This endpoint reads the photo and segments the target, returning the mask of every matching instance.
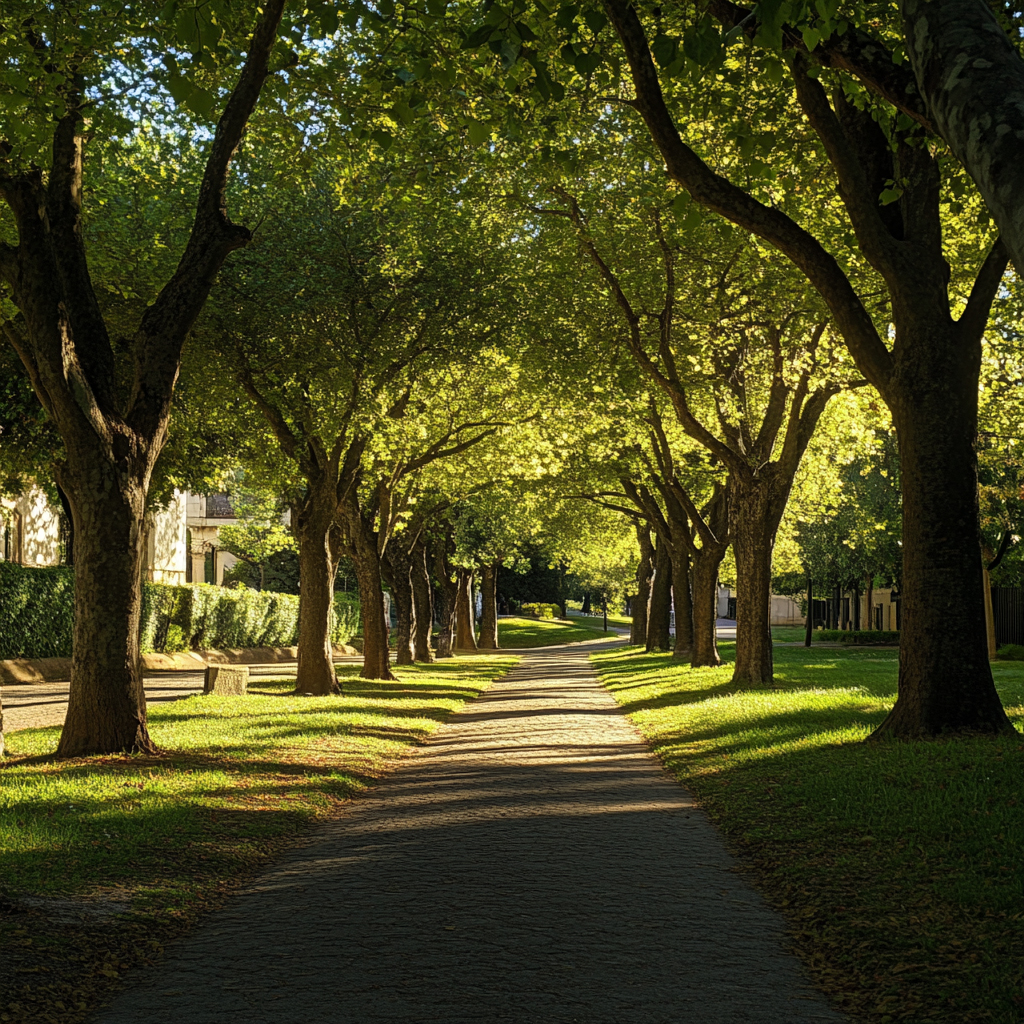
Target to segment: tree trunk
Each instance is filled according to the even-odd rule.
[[[867,622],[865,628],[870,631],[874,630],[873,588],[873,575],[869,575],[867,578],[865,599],[867,607]]]
[[[462,651],[474,651],[478,649],[475,633],[475,619],[472,606],[472,590],[473,574],[471,570],[459,568],[457,572],[456,627],[456,649]]]
[[[859,582],[853,589],[852,605],[853,613],[853,630],[858,632],[861,628],[861,596]]]
[[[693,608],[691,588],[689,559],[685,552],[679,551],[672,556],[672,564],[673,602],[675,615],[675,639],[673,649],[673,658],[691,659],[694,641]]]
[[[590,615],[592,610],[591,596],[588,591],[584,596],[581,609],[581,614],[586,615]]]
[[[805,623],[805,639],[804,643],[805,647],[810,647],[812,642],[814,614],[813,609],[814,605],[813,592],[813,579],[808,575],[807,582],[807,609]]]
[[[414,657],[416,662],[431,663],[435,660],[431,645],[431,640],[434,617],[433,601],[426,559],[427,555],[425,547],[421,541],[414,549],[412,560],[412,582],[415,612]]]
[[[636,572],[637,594],[632,603],[632,614],[629,641],[631,645],[646,645],[648,626],[648,616],[651,594],[651,585],[653,573],[653,547],[648,526],[636,525],[636,533],[640,548],[640,557]]]
[[[434,553],[435,575],[438,585],[438,615],[439,629],[437,657],[443,659],[452,657],[455,638],[455,625],[457,610],[457,602],[458,584],[451,577],[443,549],[439,544]]]
[[[296,693],[312,695],[327,695],[341,692],[333,661],[332,642],[334,581],[337,564],[330,542],[330,531],[333,525],[333,501],[328,500],[327,510],[304,509],[300,514],[297,532],[299,544],[300,589],[298,652]]]
[[[499,648],[497,621],[497,593],[496,589],[499,563],[485,565],[481,571],[482,613],[480,639],[479,645],[481,649],[495,650]]]
[[[646,651],[665,651],[671,649],[670,628],[672,567],[671,559],[666,545],[659,540],[654,551],[654,576],[651,588],[651,595],[646,642]]]
[[[693,621],[694,635],[691,662],[692,667],[718,667],[721,663],[717,642],[716,626],[717,620],[718,572],[724,552],[706,550],[694,555],[692,571],[693,605]]]
[[[898,698],[891,712],[873,735],[912,738],[952,732],[1000,733],[1013,731],[993,684],[986,639],[975,448],[977,428],[977,378],[947,357],[949,366],[936,358],[930,372],[920,373],[893,404],[893,417],[900,448],[903,520],[902,620]],[[939,353],[948,352],[950,346],[939,346]]]
[[[143,523],[146,488],[142,482],[121,475],[105,459],[97,458],[90,465],[61,467],[60,483],[71,504],[76,542],[75,589],[75,616],[70,690],[67,715],[57,750],[58,757],[74,757],[123,751],[153,753],[156,749],[148,733],[139,641],[142,595]]]
[[[732,680],[734,684],[753,687],[770,686],[773,681],[773,657],[770,621],[771,573],[774,542],[779,516],[771,500],[771,479],[763,479],[744,486],[731,479],[733,485],[729,503],[732,520],[731,533],[736,564],[737,584],[736,662]]]
[[[363,631],[363,666],[360,674],[362,678],[372,679],[395,680],[391,670],[389,654],[390,624],[385,613],[380,557],[378,552],[376,535],[363,519],[360,510],[351,506],[347,511],[350,556],[353,562],[360,596]]]
[[[396,607],[396,665],[412,665],[415,659],[414,636],[416,626],[414,597],[412,579],[412,565],[411,558],[402,545],[402,538],[389,543],[386,555],[389,571],[388,575],[393,599]]]

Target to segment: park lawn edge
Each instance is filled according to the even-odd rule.
[[[37,886],[20,885],[8,869],[0,877],[0,1021],[15,1024],[79,1024],[123,986],[127,975],[157,963],[167,943],[181,936],[284,853],[316,840],[319,826],[341,814],[347,805],[390,775],[444,723],[514,667],[517,656],[463,656],[431,665],[397,668],[399,683],[359,680],[345,672],[345,697],[291,697],[292,682],[258,681],[249,697],[194,697],[150,706],[152,732],[168,748],[157,755],[121,755],[56,761],[47,756],[16,754],[19,748],[55,747],[59,729],[28,729],[9,734],[9,756],[0,759],[0,786],[24,772],[53,776],[59,786],[75,772],[86,795],[98,780],[114,791],[125,789],[127,801],[166,778],[226,776],[236,784],[228,795],[224,786],[194,801],[185,796],[180,807],[194,827],[187,844],[178,849],[151,850],[145,840],[134,845],[140,861],[126,863],[130,878],[99,866],[123,852],[112,844],[88,839],[88,849],[71,846],[74,853],[95,851],[97,867],[92,884],[47,883],[50,875],[23,871]],[[175,748],[160,738],[162,721],[202,720],[204,701],[218,721],[238,719],[240,729],[260,729],[260,717],[244,713],[254,700],[277,701],[284,697],[315,714],[321,704],[353,720],[349,728],[335,721],[336,732],[311,730],[299,743],[269,744],[261,752],[271,772],[256,771],[257,757],[229,749],[220,759],[201,749]],[[274,827],[258,830],[261,794],[253,792],[252,781],[261,779]],[[19,819],[32,830],[29,811],[0,803],[0,823]],[[103,835],[113,828],[110,807],[99,810]],[[0,856],[16,860],[9,843],[0,843]],[[393,700],[392,720],[375,712]],[[442,693],[430,700],[430,687],[440,679]],[[374,702],[368,714],[357,706],[360,701]],[[41,817],[52,821],[54,809],[40,809]]]
[[[895,699],[896,653],[858,649],[776,649],[776,687],[766,691],[731,687],[731,664],[716,670],[698,669],[632,647],[590,656],[598,675],[670,773],[694,795],[767,902],[787,919],[792,944],[814,983],[850,1018],[880,1024],[909,1020],[916,1024],[1016,1024],[1024,1019],[1024,808],[1019,783],[1024,774],[1024,736],[876,743],[862,742]],[[1024,667],[996,669],[997,685],[1018,730],[1024,722]],[[856,686],[828,671],[846,666],[862,672]]]
[[[615,634],[578,625],[574,619],[534,619],[526,617],[503,617],[498,620],[499,643],[501,647],[512,650],[581,642],[600,639],[615,639]]]

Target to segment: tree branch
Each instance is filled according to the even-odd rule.
[[[794,262],[822,295],[862,372],[884,396],[892,370],[892,359],[870,317],[838,263],[814,237],[779,210],[768,207],[715,173],[683,142],[667,108],[642,24],[629,0],[604,0],[604,7],[623,44],[635,87],[638,107],[672,178],[688,190],[696,201],[770,242]]]
[[[957,323],[965,341],[971,344],[978,344],[988,323],[991,305],[997,293],[1009,262],[1009,254],[1001,239],[997,238],[978,271],[965,309]]]
[[[266,0],[252,37],[244,66],[218,123],[205,168],[191,234],[176,271],[144,315],[135,338],[136,366],[128,422],[144,436],[154,436],[165,422],[178,369],[183,344],[205,302],[217,273],[231,251],[245,246],[252,236],[246,228],[233,224],[227,214],[226,193],[230,165],[269,72],[269,62],[286,0]]]

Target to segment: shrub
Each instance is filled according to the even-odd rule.
[[[0,562],[0,659],[16,658],[69,657],[71,652],[74,617],[74,571],[69,567],[30,568],[7,562]]]
[[[206,584],[175,585],[144,582],[139,644],[143,653],[199,650],[222,647],[287,647],[297,642],[299,602],[298,596],[244,589],[232,590]],[[74,571],[69,567],[31,568],[0,561],[0,658],[70,657],[74,618]],[[360,606],[358,600],[336,594],[332,643],[345,644],[360,630]]]
[[[997,652],[997,657],[1001,660],[1020,661],[1024,661],[1024,646],[1020,645],[1010,644],[999,648]]]
[[[555,604],[535,602],[521,604],[521,610],[524,614],[536,617],[542,619],[550,619],[559,617],[561,613],[561,609],[559,605]]]
[[[886,644],[898,644],[900,635],[899,631],[870,631],[817,630],[812,634],[815,639],[857,645]]]

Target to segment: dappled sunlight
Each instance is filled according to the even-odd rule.
[[[290,694],[294,679],[259,678],[258,687],[244,697],[197,696],[149,707],[150,730],[163,753],[154,757],[119,755],[57,762],[51,759],[61,730],[55,728],[23,730],[8,734],[8,758],[0,768],[0,867],[7,892],[80,893],[116,881],[156,892],[195,887],[226,866],[256,863],[286,839],[381,777],[400,756],[516,662],[507,656],[398,669],[398,681],[354,680],[344,669],[339,673],[349,690],[342,696],[300,697]],[[145,882],[151,867],[160,877]]]

